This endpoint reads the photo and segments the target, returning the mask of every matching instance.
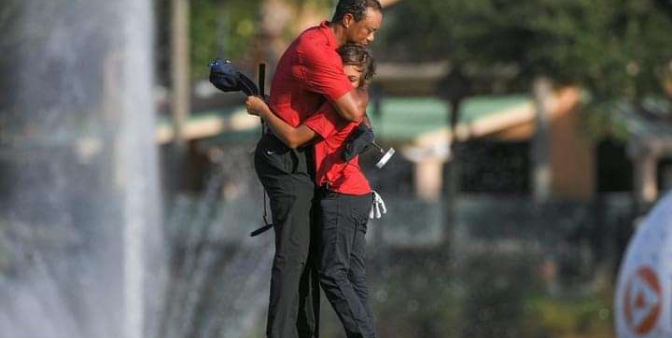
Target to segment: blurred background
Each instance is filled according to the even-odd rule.
[[[371,89],[369,112],[379,145],[397,148],[397,155],[381,170],[371,155],[362,159],[368,178],[387,203],[388,215],[370,222],[367,235],[368,279],[379,337],[522,338],[616,337],[615,297],[619,267],[637,225],[672,185],[672,4],[666,0],[383,0],[384,22],[372,46],[379,67]],[[258,63],[266,63],[268,84],[280,54],[301,31],[331,18],[335,0],[3,0],[0,15],[0,338],[264,337],[273,245],[272,232],[250,239],[249,232],[262,225],[263,193],[253,169],[251,152],[260,134],[259,120],[246,114],[243,94],[218,92],[208,81],[208,63],[217,56],[228,59],[254,79]],[[323,296],[321,337],[345,336],[332,308]],[[627,314],[633,337],[671,337],[637,324],[646,313],[634,320]]]

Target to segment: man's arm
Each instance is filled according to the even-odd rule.
[[[352,122],[356,122],[362,119],[366,112],[366,108],[369,99],[368,90],[363,87],[354,89],[343,70],[343,65],[340,57],[335,50],[319,45],[307,45],[302,47],[300,67],[296,74],[305,85],[307,90],[324,95],[334,106],[338,114],[346,120]]]
[[[309,142],[315,138],[317,134],[313,130],[302,124],[299,127],[295,128],[290,125],[273,113],[268,105],[258,97],[254,96],[249,96],[246,101],[247,110],[250,114],[260,116],[268,125],[276,136],[289,147],[294,149]]]
[[[341,117],[351,122],[356,122],[365,117],[369,98],[368,90],[364,88],[356,88],[358,89],[353,89],[345,94],[332,103]]]

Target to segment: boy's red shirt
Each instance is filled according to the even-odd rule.
[[[350,122],[340,117],[331,104],[326,103],[314,114],[303,123],[322,137],[315,145],[316,183],[320,187],[328,186],[329,190],[344,194],[355,195],[363,195],[371,193],[371,188],[359,165],[359,157],[356,156],[346,163],[343,158],[344,149],[343,145],[354,128],[362,122]]]

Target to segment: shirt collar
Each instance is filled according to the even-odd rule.
[[[336,38],[333,31],[330,26],[329,27],[330,22],[325,20],[321,22],[319,28],[327,38],[327,44],[335,49],[338,47],[337,43]]]

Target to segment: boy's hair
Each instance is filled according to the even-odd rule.
[[[382,13],[382,6],[378,0],[339,0],[334,13],[332,20],[332,22],[338,22],[342,20],[345,15],[349,13],[352,14],[356,22],[361,20],[363,18],[367,8],[371,8]]]
[[[353,65],[362,68],[362,79],[365,85],[369,83],[375,74],[376,66],[375,61],[371,52],[367,47],[359,44],[348,43],[343,45],[338,49],[338,53],[342,59],[343,65]]]

